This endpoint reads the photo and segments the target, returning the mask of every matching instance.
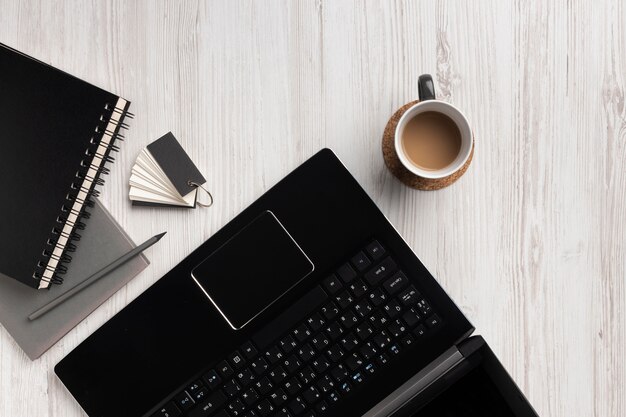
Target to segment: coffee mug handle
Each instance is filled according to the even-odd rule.
[[[419,77],[418,82],[418,90],[419,100],[422,101],[428,100],[432,100],[436,99],[435,92],[434,83],[431,74],[424,74]]]

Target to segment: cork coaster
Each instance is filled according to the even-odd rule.
[[[404,105],[394,113],[388,122],[383,133],[382,146],[382,150],[385,163],[394,176],[406,185],[415,189],[428,191],[441,189],[450,185],[460,178],[466,171],[472,161],[474,153],[474,143],[472,143],[472,149],[469,157],[464,165],[456,172],[446,177],[438,179],[431,179],[419,177],[405,168],[399,159],[395,150],[394,142],[395,130],[398,122],[405,111],[418,102],[417,100]]]

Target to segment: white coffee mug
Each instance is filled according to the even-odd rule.
[[[434,89],[434,85],[431,75],[425,74],[419,77],[419,97],[420,101],[405,111],[398,123],[395,130],[394,143],[395,150],[401,163],[407,170],[420,177],[430,179],[440,179],[448,177],[452,175],[463,168],[471,154],[473,145],[473,135],[468,120],[461,111],[454,106],[446,102],[436,99]],[[458,128],[461,135],[461,146],[458,154],[451,164],[439,170],[425,170],[414,164],[405,153],[404,148],[401,141],[404,129],[409,121],[419,114],[425,112],[435,112],[443,114],[452,120]]]

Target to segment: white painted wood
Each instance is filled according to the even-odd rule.
[[[53,374],[52,368],[62,357],[284,175],[322,147],[331,146],[489,342],[542,417],[573,416],[617,417],[626,416],[626,113],[624,107],[626,59],[626,3],[618,1],[547,0],[526,2],[486,1],[180,1],[66,1],[0,0],[0,41],[130,99],[137,117],[104,189],[103,202],[137,242],[165,229],[168,237],[147,253],[153,264],[37,361],[29,362],[4,329],[0,328],[0,417],[79,417],[82,412]],[[425,72],[435,75],[439,96],[466,111],[478,140],[475,159],[467,175],[449,189],[433,192],[410,191],[385,171],[379,142],[386,120],[398,106],[416,97],[418,75]],[[206,175],[217,202],[209,211],[132,208],[126,194],[131,165],[142,147],[169,130],[173,131]]]

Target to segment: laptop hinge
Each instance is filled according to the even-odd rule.
[[[456,347],[452,347],[445,352],[420,371],[362,416],[363,417],[386,417],[390,415],[441,377],[462,361],[464,357]]]

